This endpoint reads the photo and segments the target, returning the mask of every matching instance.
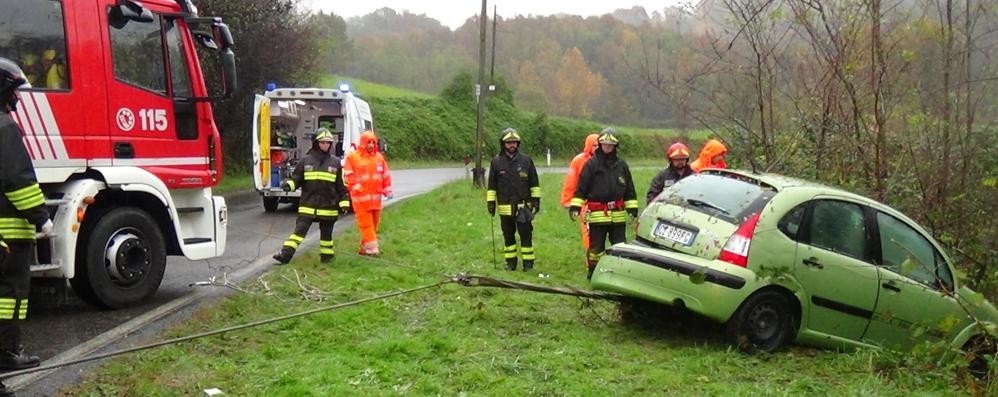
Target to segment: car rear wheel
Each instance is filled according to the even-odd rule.
[[[274,196],[264,196],[263,199],[263,205],[266,212],[275,212],[277,209],[281,198]]]
[[[768,290],[756,293],[747,299],[729,321],[727,326],[729,336],[740,350],[751,352],[771,352],[776,351],[785,346],[793,339],[793,314],[787,297],[779,291]]]

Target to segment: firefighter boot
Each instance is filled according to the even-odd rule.
[[[511,271],[515,271],[517,267],[517,258],[513,257],[515,258],[507,258],[506,261],[506,269]]]
[[[522,269],[524,272],[528,272],[532,270],[534,266],[534,262],[531,260],[525,260],[523,263]]]
[[[278,264],[282,265],[286,264],[290,262],[295,252],[294,249],[287,246],[283,246],[277,254],[273,255],[273,259],[278,260]]]
[[[324,264],[331,264],[333,261],[335,256],[332,254],[320,254],[320,262]]]
[[[17,370],[36,367],[40,364],[40,357],[25,354],[21,348],[17,348],[15,349],[5,349],[0,352],[0,370],[6,371]]]

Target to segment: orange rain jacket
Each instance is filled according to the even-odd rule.
[[[711,160],[716,156],[727,152],[727,148],[719,141],[715,139],[711,139],[706,142],[697,159],[690,164],[690,166],[694,171],[698,172],[702,169],[707,168],[717,168],[724,169],[726,168],[726,164],[723,159],[716,163],[711,163]]]
[[[350,193],[352,206],[355,212],[377,210],[382,209],[382,195],[387,196],[393,193],[390,173],[387,163],[378,149],[377,138],[374,132],[369,130],[364,132],[360,138],[359,144],[356,150],[347,155],[344,163],[343,172],[344,181]],[[374,141],[374,153],[369,153],[366,148],[368,143]]]
[[[561,194],[560,202],[563,207],[568,208],[577,187],[578,179],[582,169],[586,162],[593,156],[599,136],[599,134],[594,133],[588,135],[585,140],[583,151],[576,156],[571,160],[568,173],[566,175]]]

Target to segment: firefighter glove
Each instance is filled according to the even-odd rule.
[[[40,225],[39,231],[39,235],[42,236],[50,236],[54,227],[53,223],[49,218],[44,224]]]
[[[531,205],[531,209],[534,215],[537,215],[540,211],[540,198],[536,198],[532,200]]]
[[[494,216],[496,211],[496,202],[494,201],[489,201],[488,203],[487,201],[487,206],[490,216]]]
[[[637,217],[638,215],[638,209],[634,208],[629,208],[625,211],[627,211],[629,217],[632,218],[632,219]]]
[[[290,184],[286,181],[281,184],[281,186],[282,190],[288,192],[292,191],[293,190]]]
[[[347,206],[343,206],[339,207],[340,213],[340,215],[345,215],[351,212],[351,208],[348,204]]]
[[[574,222],[578,216],[579,216],[581,211],[581,207],[575,206],[570,206],[568,211],[570,219]]]

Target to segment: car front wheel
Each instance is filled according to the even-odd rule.
[[[729,336],[740,350],[751,352],[771,352],[776,351],[785,346],[793,339],[793,315],[789,301],[785,294],[772,290],[759,292],[749,297],[730,320],[727,325]]]

